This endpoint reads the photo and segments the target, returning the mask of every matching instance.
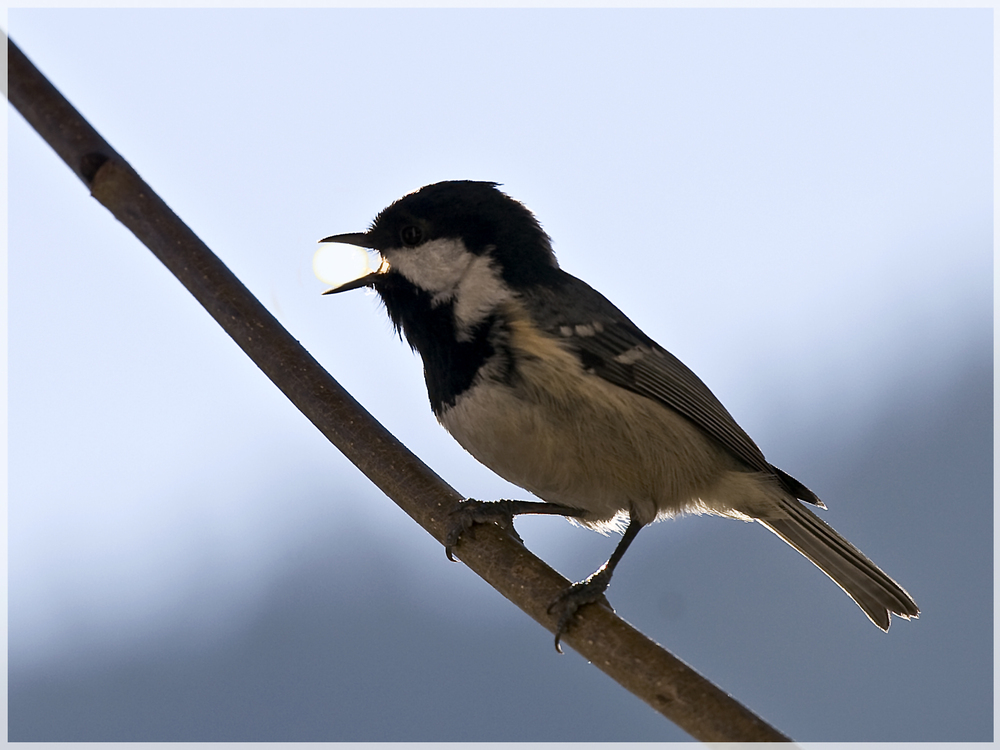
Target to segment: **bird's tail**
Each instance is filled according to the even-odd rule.
[[[875,625],[885,631],[889,629],[891,613],[907,619],[919,616],[919,609],[908,593],[837,532],[797,501],[791,501],[782,505],[788,512],[788,517],[756,519],[810,560],[853,598]]]

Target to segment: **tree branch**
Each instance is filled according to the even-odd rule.
[[[165,264],[254,362],[338,449],[410,516],[442,543],[448,529],[448,514],[463,498],[413,455],[351,397],[279,323],[13,44],[8,42],[9,101],[79,177],[97,199]],[[784,735],[601,605],[582,609],[573,627],[562,639],[596,666],[697,739],[708,741],[789,741]],[[549,603],[570,583],[497,526],[478,526],[474,539],[465,539],[456,549],[457,556],[481,577],[552,633],[556,619],[546,611]]]

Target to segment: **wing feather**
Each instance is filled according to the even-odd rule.
[[[822,505],[821,501],[806,487],[767,462],[763,453],[698,376],[673,355],[653,341],[607,299],[584,282],[559,270],[554,283],[541,289],[535,288],[529,298],[521,297],[536,324],[551,335],[561,340],[566,348],[577,356],[585,369],[614,384],[651,399],[681,414],[713,438],[752,469],[773,475],[790,492],[804,501]]]

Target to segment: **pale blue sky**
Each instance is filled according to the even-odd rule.
[[[494,179],[540,217],[564,268],[593,284],[704,379],[774,462],[814,488],[831,508],[824,517],[912,593],[926,614],[882,635],[830,581],[761,528],[717,519],[680,519],[643,532],[608,593],[618,612],[797,740],[984,740],[992,738],[992,532],[991,491],[993,62],[991,10],[162,11],[9,10],[11,38],[285,325],[369,410],[460,492],[482,498],[525,495],[482,468],[433,422],[416,357],[394,337],[374,298],[362,292],[326,299],[309,266],[319,237],[365,229],[378,210],[408,191],[442,179]],[[9,634],[11,739],[479,739],[677,739],[681,733],[572,654],[557,658],[548,635],[458,564],[345,461],[260,373],[155,259],[98,204],[12,109],[9,115]],[[529,546],[570,578],[586,576],[604,560],[614,542],[554,519],[523,519],[518,525]]]

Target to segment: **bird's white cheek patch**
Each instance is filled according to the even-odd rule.
[[[501,279],[489,255],[475,255],[467,250],[460,239],[440,239],[428,242],[416,248],[391,251],[386,254],[390,265],[411,282],[431,295],[432,305],[437,306],[449,302],[453,303],[456,332],[459,340],[468,340],[473,329],[490,315],[500,303],[510,298],[510,291]]]
[[[418,247],[389,250],[385,254],[390,266],[419,288],[431,294],[437,304],[449,300],[453,295],[473,256],[459,239],[441,239],[428,242]]]
[[[455,317],[459,340],[470,337],[470,331],[491,315],[499,305],[511,298],[511,293],[500,277],[489,256],[475,256],[466,273],[461,279],[454,299],[455,305]]]

